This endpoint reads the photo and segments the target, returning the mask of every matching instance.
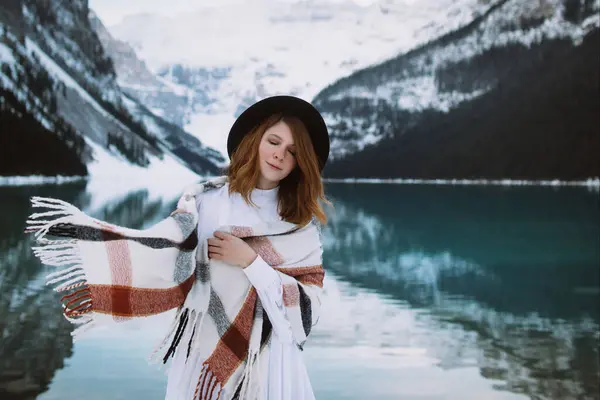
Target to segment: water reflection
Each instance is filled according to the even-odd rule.
[[[396,326],[390,325],[394,312],[379,316],[373,304],[361,311],[369,314],[369,326],[353,327],[371,333],[358,339],[368,340],[375,338],[379,345],[389,348],[423,348],[438,361],[440,368],[452,368],[476,365],[483,377],[503,382],[495,385],[496,389],[525,394],[532,398],[599,398],[599,322],[600,316],[598,267],[600,260],[597,196],[583,191],[565,189],[557,192],[546,188],[515,189],[364,185],[330,185],[326,188],[335,205],[325,235],[326,265],[336,276],[357,286],[378,291],[419,313],[407,324],[406,313],[397,308]]]
[[[599,398],[599,286],[600,238],[598,197],[583,190],[538,188],[516,189],[491,188],[331,184],[326,188],[336,207],[329,211],[330,223],[324,230],[326,278],[322,317],[307,346],[308,367],[318,399],[407,398],[513,398],[515,393],[536,399]],[[143,228],[163,218],[174,208],[176,197],[144,190],[116,194],[78,185],[0,188],[1,205],[9,211],[0,215],[0,335],[0,399],[31,399],[50,388],[41,398],[163,398],[165,376],[157,377],[144,361],[149,349],[133,340],[127,331],[79,343],[74,353],[69,326],[61,315],[57,295],[43,285],[44,267],[30,254],[30,239],[21,234],[29,208],[27,201],[30,195],[57,197],[72,202],[95,217],[133,228]],[[160,323],[147,328],[159,333]]]
[[[71,328],[62,316],[53,292],[47,288],[39,278],[41,267],[31,254],[30,248],[31,240],[23,235],[28,209],[28,197],[33,193],[26,188],[1,188],[2,207],[5,211],[0,217],[0,335],[3,341],[0,350],[0,394],[3,399],[23,399],[34,398],[40,393],[46,390],[56,370],[63,367],[65,358],[72,355],[72,341],[69,333]],[[81,184],[72,185],[61,194],[67,201],[77,201],[78,195],[85,189]],[[57,195],[57,189],[46,186],[35,192],[46,195]]]
[[[63,368],[65,359],[72,355],[73,342],[70,334],[72,327],[62,316],[57,294],[44,284],[45,268],[34,258],[30,249],[32,242],[31,238],[24,235],[25,222],[30,211],[28,198],[34,195],[60,198],[74,204],[96,217],[134,228],[146,226],[164,217],[173,206],[173,200],[165,203],[162,199],[150,199],[147,189],[133,192],[105,203],[96,209],[90,209],[92,198],[85,188],[85,183],[57,186],[25,187],[10,187],[0,188],[3,209],[9,210],[0,216],[0,335],[2,342],[0,349],[0,398],[5,399],[32,399],[47,389],[56,371]]]

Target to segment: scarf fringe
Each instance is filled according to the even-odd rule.
[[[250,340],[248,354],[242,380],[242,387],[240,393],[240,399],[249,400],[260,399],[262,396],[262,381],[260,361],[260,343],[262,334],[263,316],[263,309],[260,300],[257,300],[255,318],[253,324]]]
[[[172,338],[179,324],[180,317],[184,310],[184,308],[180,307],[173,318],[173,321],[167,331],[163,340],[154,350],[149,356],[148,361],[151,365],[159,364],[159,354],[164,353],[167,344]],[[162,360],[163,356],[160,356],[160,361],[163,365]]]
[[[221,395],[222,389],[222,384],[218,380],[214,374],[210,370],[208,364],[203,364],[203,365],[193,398],[195,400],[219,400]]]
[[[92,223],[93,219],[87,216],[77,208],[66,202],[57,199],[37,197],[31,197],[32,208],[44,208],[50,211],[31,214],[26,222],[27,226],[25,232],[34,234],[36,241],[39,245],[32,248],[34,255],[40,259],[44,265],[64,268],[46,275],[46,285],[55,285],[54,291],[64,293],[61,299],[63,314],[67,320],[78,326],[71,334],[74,339],[94,326],[92,312],[93,304],[81,256],[75,239],[49,239],[45,237],[52,228],[60,224],[72,223],[76,220]]]
[[[189,345],[189,352],[200,349],[199,348],[201,343],[198,339],[200,335],[201,327],[205,318],[208,314],[208,313],[207,309],[203,311],[199,311],[196,324],[195,325],[195,330],[193,336]]]
[[[157,353],[164,353],[161,363],[166,364],[168,360],[174,356],[178,345],[185,332],[185,327],[186,329],[188,323],[190,311],[188,308],[185,308],[176,316],[175,321],[180,321],[176,325],[176,329],[173,329],[167,336],[167,340],[162,342],[163,344]],[[166,343],[169,343],[168,339],[171,339],[169,347],[165,353],[164,350],[166,347]]]
[[[148,358],[149,364],[166,364],[168,360],[174,356],[183,339],[189,337],[185,349],[187,353],[186,362],[189,357],[191,349],[199,331],[199,327],[202,322],[205,313],[200,312],[187,308],[181,307],[173,318],[173,321],[161,343],[157,346]]]
[[[38,197],[31,197],[31,203],[33,208],[43,208],[50,209],[50,211],[39,213],[35,213],[29,216],[28,220],[26,221],[27,227],[25,231],[27,233],[34,233],[34,235],[37,240],[41,239],[48,233],[49,229],[58,224],[70,222],[75,216],[90,219],[76,207],[64,201],[58,199]],[[61,215],[62,217],[46,220],[41,219],[39,218],[56,217]]]
[[[192,331],[187,345],[186,364],[189,359],[193,348],[194,349],[197,342],[197,338],[200,334],[201,327],[205,317],[207,313],[206,311],[200,311],[196,312],[194,310],[195,314],[195,318],[192,324]]]
[[[249,400],[257,398],[258,390],[258,385],[256,381],[260,379],[255,378],[254,370],[258,367],[258,354],[255,353],[249,356],[244,369],[244,373],[242,379],[242,387],[240,393],[240,399],[247,399]]]

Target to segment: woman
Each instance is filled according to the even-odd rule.
[[[245,111],[236,121],[228,136],[228,151],[231,161],[227,176],[187,188],[170,218],[143,232],[127,229],[90,218],[72,206],[58,200],[33,198],[34,206],[51,208],[50,212],[32,215],[29,225],[43,245],[35,251],[45,263],[58,266],[73,265],[52,275],[50,282],[59,284],[57,290],[67,293],[63,296],[65,315],[84,329],[103,323],[120,323],[131,318],[157,314],[176,307],[177,315],[166,339],[157,351],[165,363],[171,359],[166,399],[314,399],[313,393],[302,358],[302,348],[311,329],[318,319],[319,299],[323,278],[322,249],[317,225],[327,220],[319,201],[325,201],[320,173],[328,157],[329,141],[326,126],[318,111],[307,102],[291,96],[276,96],[260,101]],[[45,239],[45,234],[71,239],[66,241]],[[43,216],[58,216],[56,220],[42,221]]]

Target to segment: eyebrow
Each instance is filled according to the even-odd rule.
[[[274,133],[271,133],[268,135],[276,137],[278,139],[283,141],[283,139],[278,135]],[[289,146],[291,147],[295,147],[297,146],[293,143]]]

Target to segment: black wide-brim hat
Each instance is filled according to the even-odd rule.
[[[311,139],[316,154],[320,165],[320,169],[323,169],[328,159],[330,148],[330,143],[328,131],[323,118],[317,109],[310,103],[297,97],[280,95],[266,98],[254,104],[245,110],[237,119],[234,123],[229,133],[227,144],[228,153],[230,158],[241,142],[244,136],[250,133],[261,123],[274,114],[280,114],[284,117],[289,116],[298,118],[305,126]]]

